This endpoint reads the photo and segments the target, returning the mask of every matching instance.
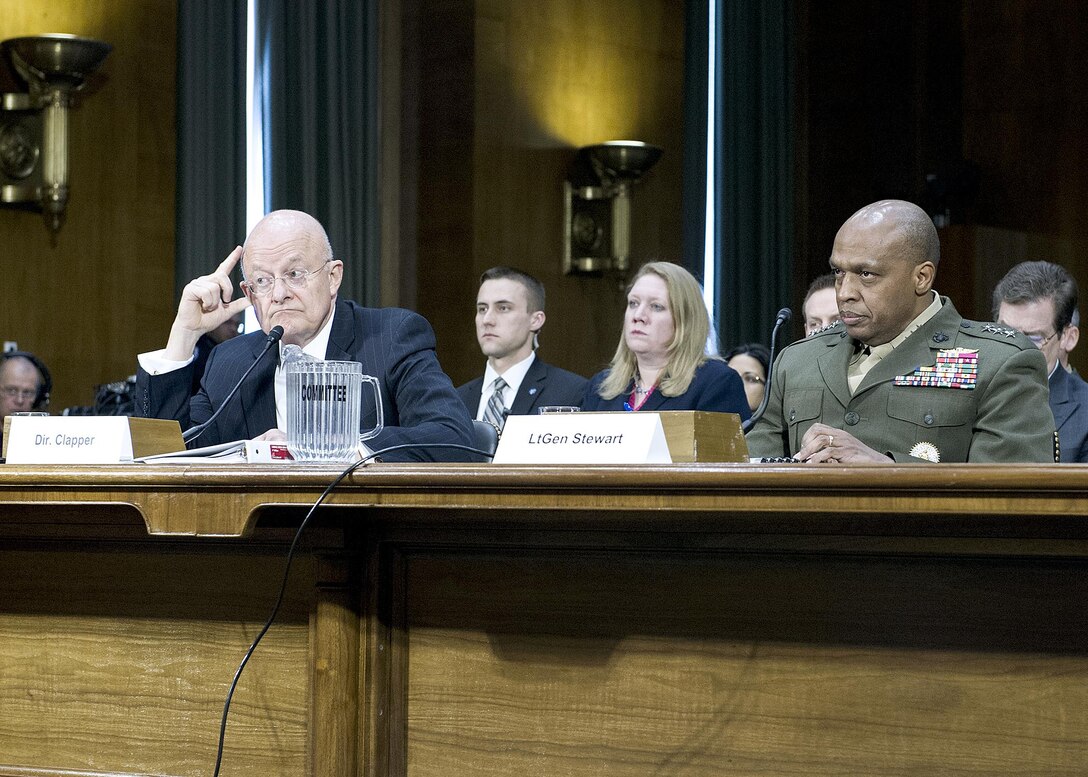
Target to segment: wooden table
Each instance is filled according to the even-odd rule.
[[[1074,775],[1088,768],[1088,468],[1079,466],[904,465],[839,468],[692,464],[655,467],[525,467],[382,464],[355,474],[334,491],[301,540],[282,611],[241,678],[227,730],[223,775],[517,775]],[[192,465],[0,468],[0,777],[96,775],[211,775],[223,698],[238,662],[272,607],[293,533],[336,469]]]

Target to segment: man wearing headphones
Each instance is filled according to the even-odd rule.
[[[9,414],[32,411],[43,411],[48,408],[51,379],[48,369],[36,356],[27,352],[13,351],[0,355],[0,370],[0,442],[2,439],[4,418]]]

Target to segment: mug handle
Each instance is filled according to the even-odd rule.
[[[376,410],[376,423],[375,427],[360,434],[360,441],[365,441],[373,438],[382,432],[384,425],[384,419],[383,406],[380,391],[380,384],[376,377],[369,375],[362,375],[363,382],[370,385],[374,395],[374,402]]]

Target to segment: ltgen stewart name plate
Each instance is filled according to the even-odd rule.
[[[535,415],[514,415],[507,418],[493,462],[497,464],[631,464],[672,462],[660,417],[655,413],[621,412],[583,413],[578,412]]]

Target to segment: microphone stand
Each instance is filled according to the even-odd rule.
[[[770,340],[769,359],[765,384],[765,391],[764,396],[757,410],[752,414],[748,420],[742,423],[742,432],[747,433],[764,414],[770,397],[771,387],[771,379],[775,356],[777,336],[782,326],[792,318],[792,312],[790,308],[782,308],[778,313],[772,331]]]
[[[200,436],[219,415],[236,394],[247,377],[263,359],[272,346],[279,342],[284,333],[283,327],[277,325],[267,334],[264,348],[258,356],[246,370],[236,384],[209,418],[204,422],[185,431],[182,436],[183,442],[187,445]]]

